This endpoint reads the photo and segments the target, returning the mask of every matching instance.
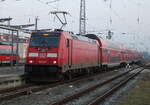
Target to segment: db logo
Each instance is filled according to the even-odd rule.
[[[39,57],[42,58],[44,58],[48,55],[45,53],[39,53]]]

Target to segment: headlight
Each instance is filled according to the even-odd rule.
[[[33,60],[29,60],[29,63],[33,63]]]
[[[53,61],[53,64],[56,64],[57,62],[58,61]]]

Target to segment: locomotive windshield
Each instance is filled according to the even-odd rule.
[[[40,33],[33,33],[31,37],[30,46],[37,47],[57,47],[58,46],[59,38],[60,35],[55,33],[46,33],[48,34]]]

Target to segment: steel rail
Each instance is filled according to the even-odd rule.
[[[9,92],[16,91],[19,89],[29,88],[30,87],[35,85],[32,84],[26,84],[26,85],[14,87],[13,88],[9,88],[0,90],[0,94],[5,94]]]

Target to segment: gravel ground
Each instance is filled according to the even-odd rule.
[[[122,88],[114,94],[109,98],[106,100],[108,101],[106,101],[102,104],[99,105],[119,105],[121,102],[124,96],[128,94],[128,93],[131,89],[135,88],[135,86],[138,82],[139,80],[143,79],[143,76],[146,76],[142,74],[149,73],[150,73],[150,70],[144,70],[141,74],[134,78],[134,80],[132,80],[128,83],[127,84],[127,85]]]
[[[41,92],[38,92],[34,94],[32,94],[28,96],[23,96],[9,101],[1,102],[0,101],[0,105],[47,105],[51,102],[52,102],[57,99],[59,99],[66,96],[71,95],[71,94],[76,92],[82,89],[88,88],[90,86],[103,81],[107,79],[112,77],[112,75],[116,74],[116,75],[121,73],[125,70],[120,70],[118,73],[118,71],[108,72],[106,77],[105,73],[100,76],[96,76],[93,78],[86,80],[81,81],[83,82],[78,82],[62,85],[60,85],[60,86],[48,89]]]
[[[0,77],[4,75],[17,75],[15,74],[20,75],[24,74],[24,66],[18,66],[18,69],[15,68],[17,67],[13,67],[13,69],[10,67],[0,67]]]

